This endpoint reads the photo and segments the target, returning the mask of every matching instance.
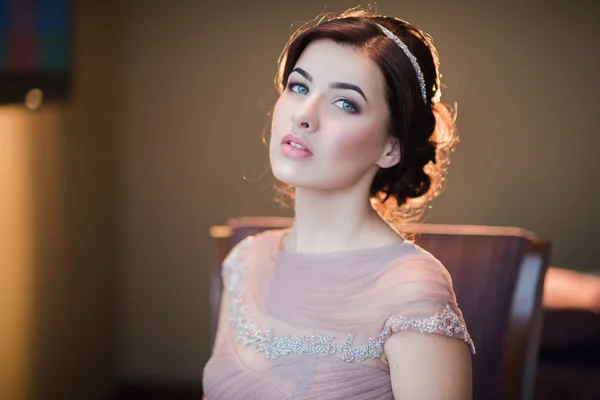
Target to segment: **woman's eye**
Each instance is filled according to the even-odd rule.
[[[343,110],[347,112],[354,113],[358,111],[356,107],[355,107],[353,103],[347,100],[340,100],[334,103]]]
[[[292,91],[301,94],[306,94],[308,93],[308,89],[305,85],[296,83],[290,83],[289,85],[288,83],[288,88]]]

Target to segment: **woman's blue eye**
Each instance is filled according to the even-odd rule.
[[[308,93],[308,89],[305,85],[294,83],[290,83],[289,85],[288,83],[288,88],[292,91],[300,94],[304,94]]]
[[[346,112],[351,113],[356,113],[359,111],[355,104],[349,100],[341,99],[334,103],[341,109]],[[309,90],[306,85],[300,83],[290,82],[287,85],[288,90],[300,94],[304,95],[308,94]]]
[[[340,100],[335,103],[336,104],[342,103],[338,106],[343,110],[352,113],[356,112],[358,111],[352,102],[350,102],[347,100]]]

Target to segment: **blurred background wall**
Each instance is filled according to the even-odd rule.
[[[325,9],[323,1],[286,2],[277,0],[204,2],[181,0],[171,2],[132,0],[110,2],[74,0],[75,68],[73,99],[64,104],[48,104],[33,113],[18,105],[0,107],[0,399],[105,399],[118,382],[167,381],[198,383],[210,352],[208,324],[208,270],[211,253],[208,228],[237,215],[292,215],[272,202],[274,180],[268,171],[268,154],[259,136],[269,123],[267,114],[277,97],[273,84],[277,58],[287,40],[292,22],[309,20]],[[594,1],[479,2],[467,0],[378,2],[379,12],[404,18],[432,35],[440,53],[445,85],[443,100],[458,103],[461,142],[456,151],[445,193],[436,201],[428,222],[511,225],[529,229],[553,241],[552,264],[579,270],[598,270],[600,219],[596,183],[599,179],[597,116],[599,84],[597,78],[598,7]],[[340,12],[357,3],[337,0],[328,2],[325,11]]]
[[[75,3],[74,34],[74,89],[72,99],[67,103],[49,103],[32,112],[21,105],[0,105],[0,400],[38,399],[100,399],[109,396],[116,377],[116,347],[117,283],[119,216],[118,202],[121,158],[122,123],[119,116],[122,109],[121,78],[123,73],[121,49],[124,8],[115,2],[79,1]]]

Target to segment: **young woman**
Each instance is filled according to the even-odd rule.
[[[275,177],[293,190],[295,218],[291,229],[273,230],[245,239],[232,250],[223,265],[224,292],[215,347],[204,373],[204,388],[207,400],[268,399],[471,399],[471,353],[474,348],[453,291],[451,279],[443,265],[430,254],[404,238],[391,226],[400,219],[418,217],[442,186],[448,156],[456,140],[452,114],[441,102],[439,63],[437,53],[429,37],[405,21],[354,10],[296,33],[283,51],[277,82],[281,93],[273,112],[270,142],[270,162]]]

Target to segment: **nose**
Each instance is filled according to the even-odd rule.
[[[293,118],[293,122],[298,131],[313,132],[317,130],[319,125],[318,108],[318,96],[314,96],[303,101],[298,107],[294,113]]]

